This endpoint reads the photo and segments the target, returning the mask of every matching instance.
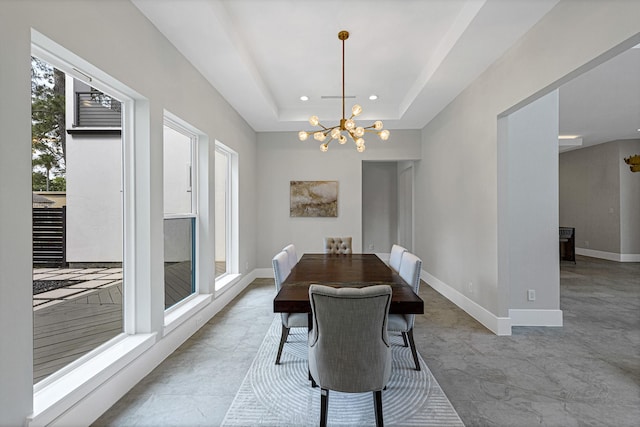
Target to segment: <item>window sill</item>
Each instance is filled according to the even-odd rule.
[[[213,294],[199,294],[187,301],[171,310],[165,314],[163,337],[167,335],[172,331],[192,317],[199,311],[211,302],[213,298]],[[196,318],[196,324],[202,324]]]
[[[156,333],[148,334],[122,335],[111,343],[104,344],[109,347],[103,349],[99,348],[70,365],[68,370],[63,369],[34,386],[33,413],[28,419],[28,424],[46,425],[50,423],[114,375],[154,345],[156,338]]]
[[[227,274],[218,279],[215,282],[215,289],[216,293],[222,290],[229,285],[235,283],[240,279],[241,275],[239,274]]]
[[[75,128],[70,128],[66,130],[68,134],[90,134],[111,135],[121,135],[121,127],[77,127]]]

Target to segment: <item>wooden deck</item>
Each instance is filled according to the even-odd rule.
[[[122,281],[109,287],[96,290],[88,295],[74,299],[63,301],[57,304],[34,311],[34,384],[121,333],[123,329],[122,292]]]
[[[192,281],[191,264],[190,260],[185,262],[182,262],[165,265],[165,309],[170,307],[187,297],[192,293]]]
[[[123,308],[122,281],[119,280],[108,285],[77,296],[72,295],[51,305],[45,305],[34,311],[34,384],[123,332]],[[190,262],[184,262],[165,265],[165,308],[172,306],[192,293]],[[216,262],[216,278],[224,269],[224,263]]]

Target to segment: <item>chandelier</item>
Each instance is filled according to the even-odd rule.
[[[356,103],[352,108],[351,115],[347,120],[345,113],[345,41],[349,36],[348,31],[342,31],[338,32],[338,37],[342,42],[342,117],[339,124],[332,127],[326,127],[320,123],[318,117],[314,115],[309,118],[309,123],[313,126],[319,126],[322,130],[310,131],[300,131],[298,135],[300,140],[305,142],[310,134],[318,141],[323,142],[320,146],[320,150],[325,153],[328,149],[328,145],[332,140],[337,140],[339,144],[346,144],[348,135],[354,141],[358,152],[365,152],[365,141],[363,138],[366,132],[376,132],[382,141],[388,140],[390,133],[387,129],[383,130],[383,125],[382,121],[376,121],[371,125],[366,127],[358,126],[353,118],[362,114],[362,107]],[[324,142],[328,137],[328,141]]]

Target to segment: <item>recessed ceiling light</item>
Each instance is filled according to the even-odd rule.
[[[377,100],[378,98],[378,96],[374,94],[373,94],[369,96],[369,100]]]
[[[305,95],[304,95],[300,97],[300,100],[303,101],[308,101],[309,99],[309,97]]]

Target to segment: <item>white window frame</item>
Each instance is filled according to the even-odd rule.
[[[187,213],[163,214],[163,221],[169,219],[181,219],[194,218],[192,234],[194,240],[192,243],[193,250],[192,257],[195,267],[192,278],[194,287],[194,292],[182,300],[165,310],[165,329],[172,321],[177,313],[180,317],[183,312],[183,306],[187,305],[199,295],[200,291],[200,286],[199,263],[202,262],[199,249],[200,245],[199,240],[200,237],[198,215],[199,198],[198,171],[198,159],[199,131],[189,124],[175,115],[165,110],[163,125],[168,127],[190,139],[190,177],[191,199],[191,212]]]
[[[226,242],[225,240],[226,254],[226,273],[216,278],[215,283],[215,290],[220,291],[228,285],[233,283],[240,277],[239,264],[239,226],[238,203],[239,197],[238,174],[238,153],[218,140],[215,140],[215,151],[224,154],[227,158],[227,187],[225,192],[226,198],[226,216],[227,220],[225,226]]]
[[[135,211],[136,187],[144,184],[136,184],[136,151],[146,149],[144,142],[140,148],[134,145],[134,137],[148,140],[149,128],[141,125],[149,115],[148,101],[138,93],[32,28],[31,35],[31,53],[62,71],[121,101],[122,105],[122,170],[123,218],[123,332],[34,385],[33,412],[27,423],[37,420],[37,424],[46,425],[71,408],[82,398],[104,382],[104,377],[110,377],[152,347],[155,342],[156,332],[139,332],[145,327],[138,323],[149,311],[148,302],[136,297],[136,277],[149,275],[149,271],[138,271],[135,249],[144,243],[136,240],[140,238],[136,228],[136,221],[141,221]]]

